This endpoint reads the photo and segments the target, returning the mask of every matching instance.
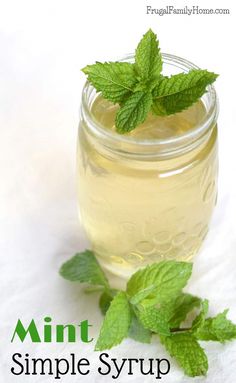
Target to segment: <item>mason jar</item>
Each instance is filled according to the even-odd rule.
[[[216,93],[213,86],[208,86],[207,91],[200,100],[204,108],[200,121],[179,135],[162,138],[138,138],[134,135],[120,134],[113,130],[109,129],[96,119],[92,111],[93,104],[99,96],[91,84],[87,82],[83,88],[79,129],[77,162],[78,178],[78,194],[81,220],[93,250],[102,266],[119,277],[127,278],[139,268],[158,261],[171,259],[189,261],[197,254],[207,234],[211,217],[217,198],[217,180],[218,166],[217,143],[217,124],[218,106]],[[168,54],[162,54],[164,74],[173,74],[198,68],[187,60]],[[133,54],[119,61],[133,62]]]

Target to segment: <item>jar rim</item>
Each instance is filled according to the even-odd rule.
[[[204,135],[207,130],[217,119],[219,111],[219,105],[216,91],[213,85],[209,85],[206,92],[202,97],[207,96],[209,104],[208,110],[201,121],[188,131],[176,136],[165,138],[157,138],[145,139],[136,138],[132,136],[128,136],[124,134],[120,134],[111,130],[104,129],[103,125],[96,120],[94,116],[92,116],[88,100],[90,92],[96,89],[87,80],[82,91],[82,104],[81,111],[82,117],[86,119],[86,124],[93,135],[103,140],[104,140],[104,146],[106,141],[108,146],[111,146],[108,144],[121,143],[130,145],[134,145],[137,147],[144,147],[147,149],[152,149],[169,146],[173,147],[178,146],[185,145],[186,141],[193,141]],[[200,69],[198,66],[187,60],[178,56],[166,53],[162,53],[163,62],[181,69],[187,72],[192,69]],[[118,60],[122,62],[127,61],[131,62],[134,57],[134,53],[130,53]]]

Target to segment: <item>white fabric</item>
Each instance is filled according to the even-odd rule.
[[[16,352],[29,353],[31,357],[69,357],[70,352],[75,352],[78,358],[87,357],[92,367],[89,376],[67,376],[62,379],[63,383],[84,382],[112,382],[111,376],[103,377],[97,373],[98,354],[93,351],[95,341],[87,345],[80,342],[73,344],[19,343],[10,343],[18,317],[25,323],[34,318],[41,329],[44,316],[51,315],[54,324],[78,323],[87,318],[92,325],[91,334],[96,340],[102,318],[97,307],[97,295],[86,296],[79,285],[67,282],[58,275],[58,268],[65,260],[88,245],[77,218],[76,183],[75,162],[79,99],[83,80],[78,69],[94,58],[91,52],[83,59],[78,51],[85,49],[82,40],[78,50],[76,42],[83,30],[77,29],[76,16],[79,12],[74,2],[69,12],[65,6],[54,18],[58,2],[50,2],[50,10],[44,3],[44,8],[35,10],[31,7],[27,17],[29,1],[21,11],[22,2],[14,2],[14,12],[7,8],[7,21],[2,17],[4,28],[0,36],[1,51],[0,124],[0,168],[1,174],[0,201],[0,252],[0,381],[5,383],[24,382],[53,382],[53,377],[25,376],[14,377],[10,372],[12,354]],[[224,73],[223,80],[219,79],[217,88],[221,103],[221,114],[219,119],[220,135],[220,170],[218,203],[207,239],[201,252],[195,261],[193,276],[187,290],[210,300],[210,315],[230,308],[229,317],[236,322],[236,239],[235,235],[236,197],[235,125],[232,114],[235,109],[235,97],[229,93],[231,82],[229,65],[236,69],[228,57],[226,64],[219,64],[218,70]],[[203,344],[209,358],[209,372],[207,378],[188,379],[171,359],[171,373],[162,378],[165,383],[205,382],[210,383],[232,383],[236,378],[236,342],[223,345],[214,343]],[[119,360],[123,358],[164,358],[169,356],[157,340],[153,340],[152,345],[143,345],[127,339],[119,346],[108,352],[110,356]],[[121,383],[155,381],[154,377],[143,377],[136,371],[133,376],[128,376],[126,371],[117,381]],[[64,10],[67,23],[63,24]],[[219,40],[216,35],[217,47]]]

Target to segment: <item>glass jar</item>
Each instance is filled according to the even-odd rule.
[[[207,91],[201,99],[204,106],[204,115],[200,122],[179,136],[162,139],[138,139],[126,135],[122,135],[105,128],[96,120],[91,112],[92,105],[97,96],[95,89],[87,82],[83,88],[78,145],[78,189],[81,220],[93,250],[102,266],[120,277],[127,278],[139,268],[164,259],[171,259],[189,261],[196,255],[208,231],[209,222],[217,199],[217,176],[218,168],[217,145],[217,124],[218,106],[216,94],[213,86],[209,86]],[[198,68],[187,60],[168,54],[163,54],[164,75],[186,71]],[[133,56],[129,55],[120,61],[133,61]]]

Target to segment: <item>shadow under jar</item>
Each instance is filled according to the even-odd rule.
[[[209,86],[207,92],[195,105],[180,113],[165,117],[154,116],[150,114],[145,122],[130,133],[122,135],[115,131],[115,117],[118,107],[103,99],[87,81],[83,90],[78,145],[78,188],[81,220],[96,256],[103,267],[125,279],[139,268],[158,261],[170,259],[189,261],[196,255],[208,231],[208,226],[217,198],[217,176],[218,168],[217,145],[217,127],[216,123],[218,112],[217,97],[213,86]],[[185,60],[169,54],[163,54],[164,74],[169,75],[198,68]],[[134,56],[130,55],[119,61],[132,61]]]

